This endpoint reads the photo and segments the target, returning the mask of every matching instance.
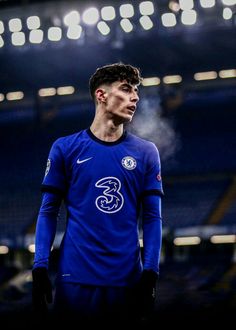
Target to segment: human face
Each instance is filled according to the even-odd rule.
[[[138,94],[138,90],[137,86],[129,83],[125,80],[126,81],[117,81],[108,86],[107,86],[105,95],[106,97],[106,112],[109,118],[111,118],[120,123],[130,122],[131,121],[136,110],[137,103],[139,100]]]

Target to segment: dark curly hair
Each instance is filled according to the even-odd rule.
[[[94,97],[95,91],[100,85],[105,84],[110,84],[116,81],[121,81],[125,80],[129,83],[133,85],[138,85],[142,82],[142,78],[140,74],[140,70],[132,65],[120,63],[115,63],[107,65],[101,67],[96,70],[94,74],[90,77],[89,84],[90,93],[93,100],[94,100],[95,96]]]

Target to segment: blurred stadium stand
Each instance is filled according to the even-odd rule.
[[[160,30],[159,45],[150,46],[154,36],[151,30],[149,36],[135,36],[125,39],[123,47],[110,49],[104,41],[101,48],[89,48],[85,45],[86,51],[90,50],[89,63],[75,51],[75,46],[69,45],[68,52],[73,51],[73,56],[65,61],[65,69],[61,63],[62,57],[66,55],[65,45],[52,47],[49,55],[42,44],[40,55],[43,64],[49,58],[49,66],[44,68],[39,64],[40,75],[33,69],[40,61],[27,45],[23,50],[9,50],[9,45],[0,48],[0,146],[1,153],[0,172],[0,315],[10,322],[12,314],[23,317],[32,311],[31,297],[33,250],[35,223],[41,200],[40,185],[45,169],[47,157],[51,144],[58,137],[72,133],[89,126],[94,114],[94,107],[87,93],[87,78],[96,66],[119,60],[143,67],[144,76],[161,76],[170,73],[182,73],[184,78],[180,84],[165,84],[163,78],[158,86],[140,87],[141,101],[133,122],[127,129],[153,141],[159,149],[162,162],[162,172],[165,196],[163,200],[163,245],[156,311],[157,321],[169,319],[182,322],[187,320],[217,322],[233,320],[236,304],[236,121],[236,89],[235,78],[200,82],[189,80],[189,75],[198,70],[217,70],[235,68],[235,26],[232,20],[225,23],[220,22],[216,30],[209,24],[204,39],[202,29],[188,31],[189,35],[178,27],[173,33]],[[37,92],[40,87],[59,86],[63,81],[62,77],[48,73],[62,69],[66,83],[82,87],[77,94],[63,96],[39,97]],[[54,280],[58,254],[58,249],[65,225],[66,213],[63,205],[58,222],[58,229],[51,260],[51,276]],[[32,2],[36,9],[42,6],[38,1],[11,1],[0,1],[0,8],[6,9],[7,17],[22,10],[13,11],[14,6],[20,5],[27,9]],[[24,90],[26,96],[21,100],[12,102],[6,99],[7,92],[20,89]],[[149,45],[146,56],[141,56],[140,47],[144,48],[145,42]],[[152,1],[163,9],[168,1]],[[187,242],[177,243],[178,238],[191,239]],[[25,67],[27,62],[31,62],[31,70],[27,71]],[[223,44],[226,48],[225,57],[221,55]],[[97,60],[90,56],[95,53],[101,55]],[[9,63],[16,65],[15,69],[9,68]],[[82,68],[76,70],[79,60]],[[212,38],[209,47],[208,33]],[[55,70],[48,70],[52,63]],[[210,22],[214,22],[215,17],[211,16]],[[217,1],[218,8],[224,6]],[[52,60],[54,52],[58,55]],[[32,75],[35,79],[31,86]],[[20,58],[24,52],[25,59]],[[50,8],[56,5],[53,1]],[[166,60],[167,54],[171,60]],[[167,39],[165,44],[162,38]]]

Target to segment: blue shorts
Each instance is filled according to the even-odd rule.
[[[133,318],[135,314],[138,314],[138,297],[137,292],[134,288],[120,287],[99,287],[74,283],[59,282],[61,283],[57,283],[54,302],[55,312],[60,316],[80,318],[95,319],[106,319],[111,318],[114,322],[114,317],[120,320],[122,319]]]

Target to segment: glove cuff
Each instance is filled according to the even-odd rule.
[[[34,268],[32,271],[32,275],[33,281],[38,281],[36,280],[41,279],[47,277],[48,277],[48,272],[47,268],[43,267],[36,267],[38,268]]]
[[[157,279],[158,279],[158,274],[152,270],[150,270],[144,269],[142,273],[142,278],[143,282],[148,283],[153,287],[155,287]]]

